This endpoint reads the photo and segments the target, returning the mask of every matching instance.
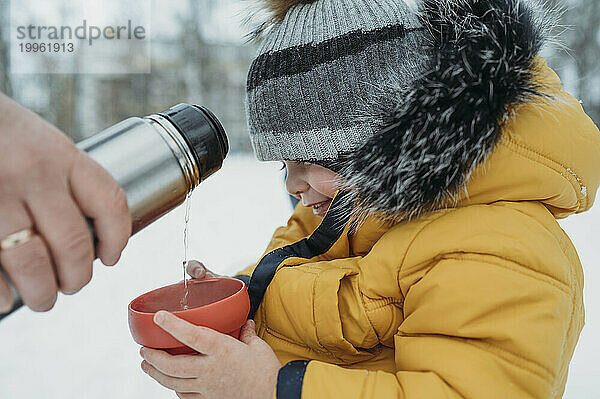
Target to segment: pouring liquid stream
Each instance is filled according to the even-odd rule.
[[[186,268],[188,261],[187,255],[188,243],[188,227],[190,212],[191,203],[190,199],[192,192],[190,191],[187,195],[185,201],[185,219],[183,235],[184,252],[184,256],[182,264],[183,268],[184,293],[181,300],[180,304],[181,310],[187,310],[188,306],[187,302],[189,293],[188,288],[186,274]]]

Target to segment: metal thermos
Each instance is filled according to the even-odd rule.
[[[125,191],[132,219],[132,230],[134,234],[183,202],[188,194],[201,182],[221,168],[223,161],[229,150],[226,134],[221,124],[211,111],[201,106],[181,103],[162,112],[141,118],[132,117],[114,125],[93,136],[80,142],[76,145],[102,166],[118,181]],[[16,289],[11,285],[14,306],[8,313],[0,314],[0,320],[23,305]],[[93,233],[92,224],[88,223]]]

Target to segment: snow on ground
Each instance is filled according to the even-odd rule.
[[[159,385],[140,370],[139,346],[132,341],[127,324],[127,306],[130,300],[144,292],[182,279],[183,235],[184,208],[180,207],[132,238],[119,263],[111,269],[96,263],[93,281],[75,296],[61,296],[53,310],[43,314],[36,314],[27,309],[22,309],[0,323],[0,399],[22,398],[69,399],[171,398],[176,396]],[[264,249],[275,227],[285,223],[291,212],[278,163],[258,163],[249,155],[230,155],[219,173],[212,176],[197,189],[192,198],[189,258],[202,260],[217,273],[231,274],[257,260]],[[600,328],[600,268],[595,233],[599,232],[600,210],[597,205],[589,214],[573,216],[561,223],[576,245],[586,273],[586,294],[587,322],[573,360],[565,399],[581,399],[600,397],[600,366],[596,360],[600,350]]]

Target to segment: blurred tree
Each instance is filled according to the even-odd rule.
[[[563,29],[558,40],[566,49],[557,49],[553,55],[549,63],[556,70],[564,84],[572,94],[582,101],[582,105],[588,114],[596,123],[600,123],[600,0],[546,0],[547,7],[560,9],[564,12],[561,18],[560,23]]]
[[[49,96],[48,113],[52,114],[51,122],[60,127],[62,131],[71,137],[76,137],[75,117],[76,103],[76,98],[79,93],[76,89],[75,77],[78,75],[70,74],[53,75],[49,82]]]
[[[574,61],[577,71],[577,89],[579,97],[582,99],[584,108],[596,123],[600,123],[600,43],[600,1],[596,0],[579,1],[566,15],[568,23],[574,27],[569,36],[569,46],[572,51]]]
[[[9,52],[9,35],[7,27],[9,26],[9,18],[10,14],[9,9],[9,2],[6,0],[0,0],[0,91],[10,96],[13,94],[12,86],[8,70],[10,57]]]
[[[213,11],[215,4],[213,0],[207,0],[200,2],[196,0],[188,0],[187,5],[187,12],[179,14],[179,22],[182,27],[180,34],[181,51],[181,55],[183,63],[183,73],[181,77],[184,81],[186,93],[181,93],[193,102],[199,103],[203,103],[203,84],[205,80],[203,74],[205,69],[203,64],[204,58],[202,56],[206,43],[201,33],[200,26]]]

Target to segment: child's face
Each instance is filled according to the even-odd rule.
[[[304,206],[311,206],[315,215],[323,217],[328,209],[332,199],[339,187],[342,179],[340,175],[326,168],[319,165],[310,163],[293,161],[284,161],[287,171],[286,187],[288,192],[295,197],[301,200]]]

